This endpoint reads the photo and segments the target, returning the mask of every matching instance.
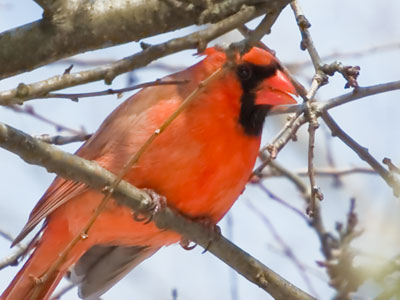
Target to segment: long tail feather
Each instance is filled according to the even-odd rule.
[[[86,249],[79,247],[69,254],[65,262],[49,277],[42,281],[43,276],[55,262],[58,258],[60,253],[64,250],[66,243],[70,240],[65,232],[55,231],[48,227],[44,231],[43,235],[36,244],[34,251],[23,267],[18,273],[10,284],[0,297],[0,300],[45,300],[49,298],[59,282],[68,270],[69,266],[79,259]]]
[[[145,246],[124,246],[102,245],[97,245],[88,250],[76,264],[72,272],[72,281],[76,282],[79,286],[79,294],[81,298],[88,300],[97,299],[137,265],[147,258],[154,254],[160,248],[153,248]]]

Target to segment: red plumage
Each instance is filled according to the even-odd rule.
[[[270,53],[258,48],[254,48],[243,57],[237,56],[234,67],[226,71],[222,77],[210,83],[151,145],[138,162],[123,178],[139,188],[149,188],[166,197],[168,205],[190,217],[205,217],[216,223],[223,217],[243,190],[256,160],[260,143],[260,134],[256,130],[270,105],[288,104],[295,102],[286,92],[296,92]],[[119,206],[112,199],[89,231],[88,238],[78,243],[69,253],[66,260],[52,277],[38,285],[32,278],[40,278],[56,260],[58,255],[75,236],[80,232],[103,198],[103,194],[84,185],[57,177],[31,213],[29,220],[16,241],[20,240],[42,220],[46,219],[42,235],[34,246],[35,250],[22,269],[2,295],[1,300],[27,300],[40,288],[36,299],[48,299],[61,278],[72,265],[76,263],[76,280],[81,281],[81,295],[87,298],[99,296],[133,267],[162,247],[179,241],[180,237],[176,232],[161,231],[152,223],[146,224],[134,221],[130,208]],[[128,160],[177,108],[182,102],[201,82],[226,63],[225,52],[212,48],[206,51],[207,55],[203,61],[181,72],[172,75],[164,79],[178,80],[189,79],[189,84],[147,87],[124,102],[107,118],[95,134],[75,153],[80,157],[97,161],[100,165],[117,175]],[[247,70],[253,78],[245,78]]]

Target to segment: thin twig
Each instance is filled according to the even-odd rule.
[[[92,135],[93,134],[80,134],[71,136],[67,136],[57,135],[52,136],[48,134],[43,134],[41,135],[37,135],[33,137],[37,138],[37,139],[49,144],[59,145],[63,145],[76,142],[80,142],[88,140]]]
[[[338,57],[343,58],[357,58],[376,53],[380,53],[384,51],[396,50],[400,48],[400,43],[396,41],[397,42],[392,42],[385,44],[372,46],[367,48],[353,51],[343,52],[339,51],[335,51],[327,55],[322,55],[321,57],[322,61],[325,61],[333,59],[337,59]],[[310,60],[305,60],[299,62],[287,63],[286,66],[291,70],[299,70],[313,64]]]
[[[259,181],[258,186],[263,192],[267,194],[269,198],[279,203],[288,208],[298,215],[299,216],[308,224],[310,223],[310,221],[306,215],[302,211],[295,207],[290,204],[279,197],[275,194],[270,191],[265,185],[260,182]],[[297,186],[298,188],[300,187],[298,186]]]
[[[310,89],[306,96],[307,101],[305,103],[305,115],[309,124],[308,129],[309,134],[308,149],[308,173],[310,184],[311,191],[311,195],[310,200],[307,209],[307,213],[312,217],[319,213],[319,204],[318,200],[323,200],[323,195],[316,183],[313,160],[314,160],[315,135],[316,131],[319,127],[318,118],[315,108],[315,95],[318,90],[324,83],[324,76],[322,76],[320,71],[316,69],[316,73],[312,81]],[[315,48],[310,54],[314,52]]]
[[[357,154],[360,158],[366,162],[380,175],[393,190],[394,196],[399,197],[400,195],[400,182],[398,178],[394,174],[387,170],[369,153],[368,149],[363,147],[360,145],[346,133],[343,131],[326,110],[320,115],[330,129],[332,133],[332,135],[337,137],[340,139]]]
[[[19,106],[13,105],[11,106],[7,106],[7,108],[19,113],[23,113],[28,115],[36,119],[53,126],[56,128],[56,131],[66,131],[71,133],[75,135],[84,135],[86,134],[84,130],[78,130],[70,128],[64,125],[57,122],[53,121],[42,115],[38,113],[34,110],[33,106],[29,105],[25,105],[21,107]]]
[[[282,10],[280,10],[266,14],[263,19],[254,30],[249,30],[244,24],[238,28],[239,30],[245,38],[242,41],[231,44],[231,48],[237,50],[242,53],[245,53],[253,47],[261,43],[264,49],[268,48],[262,43],[260,41],[266,34],[270,34],[272,26],[275,22]]]
[[[318,72],[321,66],[321,59],[315,47],[308,28],[312,27],[310,23],[306,18],[303,13],[301,8],[299,5],[297,0],[293,0],[290,5],[295,15],[296,21],[300,30],[302,37],[301,46],[300,46],[302,50],[307,50],[311,58],[315,71]]]
[[[2,230],[0,230],[0,236],[7,240],[11,242],[14,240],[13,236],[7,232],[6,232]]]
[[[290,209],[303,218],[314,230],[320,239],[321,243],[325,243],[326,237],[326,230],[322,221],[321,215],[319,212],[319,205],[317,208],[318,210],[311,220],[302,212],[274,194],[268,189],[259,181],[259,187],[272,199],[282,204]],[[279,172],[281,172],[283,176],[287,177],[290,181],[294,183],[297,188],[301,193],[305,202],[305,203],[309,205],[311,194],[310,190],[302,180],[294,173],[275,162],[271,167],[275,168]],[[306,174],[308,177],[308,172]]]
[[[308,174],[310,182],[311,191],[311,195],[309,205],[307,209],[308,214],[313,217],[315,215],[319,213],[319,201],[323,200],[323,195],[316,183],[314,167],[314,163],[313,162],[314,158],[315,136],[316,131],[319,126],[315,112],[311,108],[313,102],[309,101],[307,103],[308,110],[309,124],[308,130],[309,134],[308,151]]]
[[[89,97],[94,97],[110,95],[115,94],[121,95],[122,93],[134,90],[152,86],[167,85],[175,85],[184,84],[190,82],[187,80],[168,80],[162,81],[161,79],[157,79],[157,80],[128,87],[119,89],[109,89],[101,91],[84,93],[70,93],[72,94],[65,93],[50,93],[38,98],[67,98],[77,102],[80,98]]]
[[[390,158],[385,157],[382,162],[384,164],[388,166],[389,170],[390,171],[395,173],[400,174],[400,168],[394,164],[393,163]]]
[[[293,0],[290,4],[296,18],[297,23],[301,33],[302,39],[300,47],[303,50],[307,50],[310,56],[313,65],[315,70],[315,74],[314,78],[318,79],[319,86],[325,85],[328,81],[328,75],[333,76],[337,72],[341,73],[345,79],[346,83],[345,88],[354,87],[358,87],[357,77],[359,76],[360,67],[356,66],[346,66],[341,63],[336,61],[330,64],[323,64],[320,56],[314,44],[314,42],[309,31],[311,24],[304,15],[300,6],[297,0]]]
[[[245,201],[247,206],[254,214],[260,218],[260,219],[266,226],[270,231],[274,238],[282,248],[284,253],[294,264],[298,270],[300,275],[307,286],[310,292],[318,298],[320,298],[316,292],[309,278],[306,273],[306,270],[304,266],[297,257],[293,250],[289,246],[280,235],[269,219],[257,208],[249,201]]]
[[[279,133],[272,143],[269,144],[261,150],[259,156],[261,156],[263,159],[262,163],[253,171],[252,176],[258,176],[262,171],[270,162],[276,158],[280,150],[292,139],[296,139],[295,135],[299,128],[306,123],[306,118],[303,116],[299,116],[298,118],[294,118],[288,121],[285,126],[283,131]],[[266,149],[270,153],[268,154],[266,153]]]
[[[7,257],[1,260],[0,261],[0,270],[1,270],[6,267],[10,266],[14,266],[18,264],[18,259],[23,256],[26,252],[28,247],[19,243],[17,245],[18,249],[14,253]],[[14,240],[14,237],[10,234],[2,230],[0,230],[0,236],[11,242]]]
[[[366,87],[359,87],[355,89],[351,92],[331,99],[325,102],[321,102],[319,105],[321,110],[328,110],[335,107],[345,104],[349,102],[370,96],[381,93],[383,93],[400,89],[400,80]]]
[[[355,174],[362,174],[377,175],[377,173],[374,169],[361,167],[335,168],[337,167],[327,167],[325,168],[314,168],[315,176],[330,177],[338,177]],[[273,168],[278,170],[278,172],[274,171],[275,170],[269,171],[264,169],[264,170],[261,174],[261,178],[267,178],[281,176],[287,176],[281,173],[281,169],[277,169],[275,164],[278,162],[274,161],[268,165]],[[307,170],[299,169],[300,170],[295,170],[291,173],[301,177],[308,176]]]
[[[0,270],[1,270],[6,267],[10,266],[14,266],[18,264],[18,259],[26,253],[26,247],[20,246],[13,254],[5,258],[0,261]]]

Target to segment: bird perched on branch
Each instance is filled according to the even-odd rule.
[[[167,80],[189,80],[186,84],[148,87],[126,100],[106,119],[94,135],[77,151],[76,155],[96,162],[117,175],[127,162],[142,146],[148,139],[177,109],[188,96],[215,72],[222,68],[221,75],[208,83],[166,129],[155,139],[133,167],[126,172],[123,179],[140,188],[150,189],[166,197],[168,206],[190,218],[206,218],[214,225],[225,215],[244,188],[257,158],[264,120],[269,110],[276,105],[296,103],[288,93],[296,94],[295,89],[272,54],[260,48],[253,48],[242,56],[237,53],[229,56],[222,50],[211,47],[204,52],[205,58],[200,62],[185,70],[166,77]],[[32,211],[27,223],[14,242],[19,242],[39,223],[45,219],[40,236],[30,244],[34,252],[1,296],[0,300],[23,300],[48,299],[63,276],[70,270],[79,287],[80,296],[85,299],[96,299],[142,261],[152,255],[162,247],[179,241],[181,237],[177,233],[158,229],[153,222],[147,223],[135,220],[133,211],[111,199],[90,228],[86,237],[68,250],[64,259],[57,266],[56,261],[69,244],[83,229],[104,197],[102,193],[82,183],[57,177]]]

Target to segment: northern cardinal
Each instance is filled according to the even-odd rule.
[[[257,157],[264,120],[271,107],[275,105],[296,103],[289,93],[296,94],[295,90],[272,54],[265,50],[255,47],[243,56],[237,55],[233,58],[234,64],[220,77],[209,84],[150,146],[123,179],[138,187],[151,189],[166,197],[168,206],[192,218],[206,218],[215,224],[223,217],[239,196],[248,180]],[[42,234],[33,244],[34,252],[1,296],[0,300],[48,299],[63,276],[71,269],[80,288],[80,297],[87,299],[96,299],[143,260],[149,257],[162,247],[180,241],[180,235],[170,231],[161,231],[152,223],[134,221],[132,209],[119,205],[112,199],[91,228],[86,239],[82,240],[71,250],[63,263],[53,275],[43,282],[36,280],[43,276],[69,242],[81,231],[105,195],[83,184],[57,177],[30,214],[29,220],[13,244],[19,242],[40,222],[45,219]],[[188,80],[188,84],[148,87],[126,100],[106,119],[98,130],[75,154],[81,157],[98,162],[101,166],[117,174],[129,159],[199,84],[227,62],[227,56],[225,52],[216,48],[208,48],[202,61],[185,70],[164,78],[172,80]]]

